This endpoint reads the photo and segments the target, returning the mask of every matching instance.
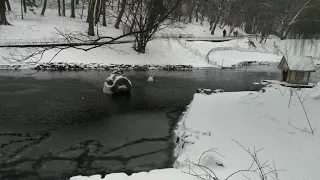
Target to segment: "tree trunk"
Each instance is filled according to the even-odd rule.
[[[82,19],[83,15],[85,2],[83,0],[82,3],[82,9],[80,18]]]
[[[2,1],[0,0],[0,25],[10,25],[7,20],[6,15],[6,10],[5,1]]]
[[[189,16],[189,21],[188,19],[189,23],[192,23],[192,11],[190,12],[188,18]]]
[[[92,4],[92,0],[87,1],[89,2],[88,6],[88,10],[86,22],[89,23],[89,17],[90,9]],[[84,4],[83,5],[84,7]]]
[[[58,6],[58,15],[61,16],[61,5],[60,0],[57,0]]]
[[[200,21],[199,20],[198,14],[199,12],[199,8],[198,6],[195,12],[196,22]]]
[[[144,33],[143,35],[141,34],[139,35],[135,38],[135,44],[134,42],[135,46],[134,44],[134,50],[140,53],[145,53],[146,51],[147,40],[146,42],[144,35],[145,37]]]
[[[213,14],[210,18],[210,23],[209,21],[210,27],[209,29],[212,30],[214,23],[214,18]]]
[[[21,10],[21,19],[24,19],[23,8],[23,0],[21,0],[20,8]]]
[[[216,28],[218,23],[219,23],[220,19],[221,12],[220,10],[217,16],[214,24],[211,30],[211,34],[214,35],[215,31]]]
[[[75,18],[75,0],[71,0],[70,4],[71,8],[71,14],[70,18]]]
[[[201,26],[203,26],[204,16],[204,14],[201,14],[201,23],[200,21]]]
[[[65,0],[62,0],[62,16],[66,16],[65,9]]]
[[[28,13],[27,12],[26,0],[21,1],[23,2],[24,13]]]
[[[88,20],[89,26],[88,31],[88,35],[93,36],[95,35],[94,28],[94,16],[95,4],[96,0],[91,0],[88,16]]]
[[[9,0],[6,0],[6,4],[8,11],[11,11],[12,10],[11,7]]]
[[[95,13],[95,19],[94,17],[95,21],[95,25],[98,24],[98,23],[100,20],[101,4],[101,0],[96,0]]]
[[[106,19],[106,0],[102,0],[102,16],[103,20],[102,24],[103,26],[107,26]]]
[[[41,16],[45,16],[44,15],[46,8],[47,4],[47,0],[44,0],[44,2],[43,7],[41,12]]]
[[[123,14],[124,14],[127,1],[128,0],[122,0],[121,6],[121,10],[117,18],[117,20],[115,26],[116,29],[120,29],[119,28],[122,18]]]

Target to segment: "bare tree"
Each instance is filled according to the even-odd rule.
[[[223,10],[224,2],[225,4],[224,0],[213,0],[212,3],[216,10],[216,12],[214,16],[215,16],[215,20],[213,26],[212,24],[211,33],[213,36],[215,32],[217,26],[220,21],[220,20]]]
[[[41,16],[44,16],[47,4],[47,0],[44,0],[43,5],[42,11],[41,12]]]
[[[6,8],[5,1],[0,1],[0,25],[10,25],[8,21],[7,22],[6,13]]]
[[[71,10],[71,14],[70,18],[75,18],[75,0],[71,0],[70,4]]]
[[[9,11],[13,10],[11,8],[11,6],[9,0],[5,0],[6,2],[8,12]]]
[[[66,16],[66,10],[65,12],[66,5],[65,4],[65,0],[62,0],[62,16]]]
[[[115,24],[115,28],[118,29],[119,29],[120,23],[121,23],[123,14],[124,14],[127,2],[127,0],[122,0],[121,5],[121,9],[118,16]],[[117,1],[120,2],[120,1],[121,0]]]
[[[27,13],[27,9],[26,0],[22,0],[23,4],[24,13]]]
[[[188,21],[190,24],[192,21],[193,13],[195,10],[196,0],[187,0],[187,7]]]
[[[61,4],[60,0],[57,0],[58,6],[58,15],[61,16]]]
[[[20,6],[21,14],[21,19],[24,19],[23,8],[23,0],[21,0]]]
[[[89,5],[88,18],[89,27],[88,30],[88,35],[93,36],[95,35],[94,28],[94,19],[95,15],[94,17],[95,8],[96,0],[91,0],[90,7]]]
[[[103,26],[107,26],[106,19],[106,0],[101,0],[102,10],[102,17],[103,21],[102,19],[102,24]]]
[[[101,0],[96,0],[95,12],[94,21],[96,26],[100,20],[101,10],[102,9],[101,4]]]
[[[179,4],[180,4],[181,0],[152,0],[150,1],[141,0],[135,1],[136,5],[133,11],[136,13],[131,13],[126,16],[127,23],[125,23],[126,29],[129,29],[129,32],[143,32],[134,34],[135,38],[134,48],[137,52],[141,53],[145,53],[147,44],[152,39],[154,34],[159,30],[161,24],[175,11]]]
[[[85,1],[82,1],[82,6],[80,18],[82,19],[84,11],[85,5]],[[89,10],[89,7],[88,8]]]
[[[89,23],[89,15],[91,7],[92,1],[93,0],[88,0],[88,4],[87,13],[87,17],[86,22]],[[83,4],[83,10],[84,8],[84,2]]]

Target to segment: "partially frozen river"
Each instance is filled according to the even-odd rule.
[[[252,84],[265,79],[279,79],[281,75],[277,72],[262,72],[226,70],[200,70],[168,72],[169,71],[125,72],[133,84],[131,97],[115,97],[101,93],[103,83],[110,71],[73,71],[69,72],[43,71],[30,75],[31,71],[0,71],[0,179],[26,180],[31,179],[67,179],[74,175],[81,175],[104,174],[122,171],[129,173],[154,169],[171,167],[174,161],[173,154],[174,143],[172,131],[182,111],[190,103],[197,88],[223,89],[229,91],[259,90],[261,86]],[[149,75],[154,76],[155,82],[146,82]]]

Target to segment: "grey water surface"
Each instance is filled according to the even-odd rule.
[[[143,72],[129,71],[125,73],[132,82],[133,88],[130,96],[113,96],[102,93],[103,82],[110,72],[101,70],[77,71],[10,71],[6,70],[0,71],[0,180],[57,179],[68,179],[72,176],[79,175],[107,174],[117,172],[123,172],[130,173],[155,169],[172,167],[174,160],[173,154],[174,144],[173,130],[181,114],[192,99],[197,88],[223,89],[227,91],[257,91],[263,86],[252,84],[265,79],[280,79],[280,74],[276,72],[266,72],[231,70],[212,70],[172,71],[151,71]],[[147,82],[149,75],[154,76],[155,82]]]

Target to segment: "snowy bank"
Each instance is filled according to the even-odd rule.
[[[268,62],[272,63],[276,62],[280,62],[283,55],[289,56],[298,55],[309,56],[313,57],[315,64],[320,64],[320,54],[318,50],[317,51],[320,41],[316,41],[290,40],[281,40],[275,37],[271,37],[273,38],[267,40],[267,42],[260,43],[259,39],[251,38],[234,39],[234,40],[223,42],[187,42],[185,45],[187,48],[203,56],[207,56],[212,62],[216,62],[220,66],[229,66],[237,64],[245,61]],[[250,40],[254,43],[256,47],[250,46],[248,42]]]
[[[144,172],[132,174],[133,175],[129,176],[124,173],[118,173],[106,175],[103,179],[101,175],[96,175],[88,177],[82,176],[76,176],[69,179],[72,180],[152,180],[179,180],[195,180],[195,178],[184,173],[179,170],[175,169],[164,169],[162,170],[156,170],[148,172]]]
[[[176,131],[178,145],[175,152],[178,157],[174,167],[183,171],[190,172],[190,167],[190,162],[208,167],[213,170],[219,179],[225,179],[235,171],[248,169],[252,163],[252,158],[237,142],[246,148],[255,149],[263,149],[258,153],[258,157],[262,164],[268,160],[267,164],[280,170],[278,173],[268,173],[269,178],[278,176],[280,180],[293,180],[297,179],[316,180],[320,175],[319,169],[320,165],[320,133],[316,131],[314,135],[303,131],[310,131],[309,125],[297,95],[299,96],[304,103],[308,117],[313,128],[319,127],[320,86],[319,85],[312,89],[293,90],[291,102],[290,99],[291,89],[277,85],[270,85],[260,92],[241,92],[223,93],[210,95],[196,94],[193,101]],[[233,177],[238,180],[247,179],[241,172]],[[197,174],[203,174],[204,172],[198,168],[191,166]],[[256,173],[244,173],[250,178],[255,179]],[[269,169],[264,170],[267,173]]]
[[[91,50],[92,51],[83,51],[75,49],[69,49],[62,51],[52,60],[52,59],[58,51],[52,50],[44,53],[40,62],[42,63],[47,62],[81,63],[85,64],[94,63],[101,63],[109,65],[112,64],[148,65],[191,65],[194,67],[214,67],[209,64],[202,58],[194,54],[188,50],[181,46],[174,39],[173,41],[167,40],[154,40],[149,42],[147,48],[147,52],[144,54],[140,54],[133,50],[132,43],[111,45]],[[30,54],[30,52],[24,52],[28,50],[23,49],[5,48],[0,48],[0,54],[8,60],[0,58],[0,64],[8,64],[12,59],[12,63],[16,64],[15,59],[22,59],[22,55]],[[29,59],[29,61],[37,62],[41,56],[40,54],[34,58]],[[12,52],[15,52],[15,56],[16,57],[12,58]]]

